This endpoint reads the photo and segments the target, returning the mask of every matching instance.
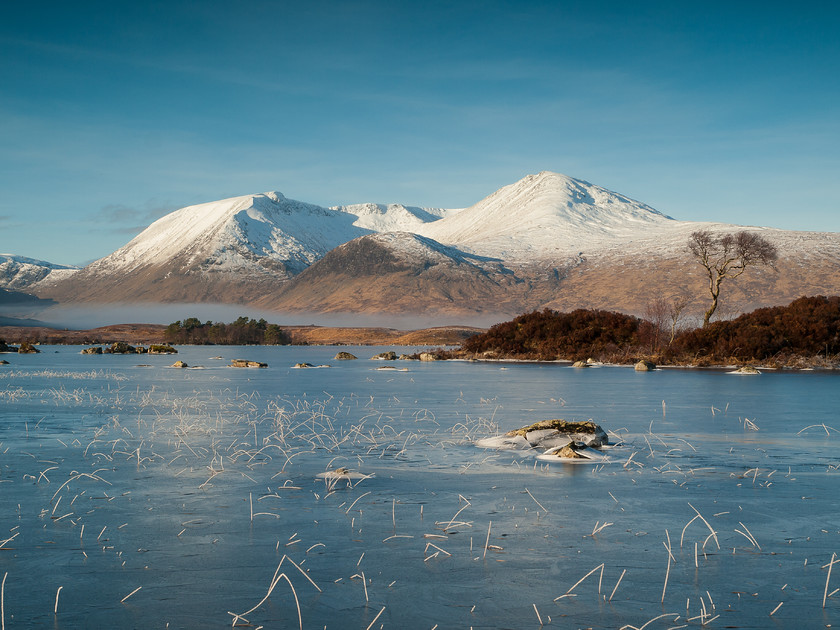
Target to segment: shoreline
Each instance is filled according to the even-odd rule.
[[[573,368],[574,359],[541,359],[498,356],[490,357],[469,356],[459,349],[464,340],[475,334],[482,333],[485,329],[466,326],[445,326],[411,330],[402,330],[380,327],[335,327],[307,325],[303,326],[280,326],[291,338],[291,346],[387,346],[400,347],[423,346],[439,348],[439,360],[506,363],[567,364]],[[112,325],[82,330],[59,329],[43,327],[0,326],[0,340],[12,346],[27,342],[37,346],[60,346],[65,345],[106,346],[116,342],[123,342],[136,346],[168,343],[165,338],[166,325],[141,323]],[[764,371],[808,371],[831,372],[840,370],[840,364],[832,363],[818,357],[795,356],[788,357],[782,364],[769,364],[762,361],[727,360],[700,364],[686,363],[655,363],[655,369],[710,370],[734,370],[748,365]],[[603,361],[574,369],[590,369],[600,367],[633,367],[638,360],[647,358],[641,355],[625,362]],[[201,344],[174,344],[178,346],[205,345]],[[15,349],[0,354],[17,354]],[[257,347],[264,344],[243,344]],[[441,348],[454,347],[451,351]]]
[[[446,326],[407,330],[379,327],[290,326],[279,326],[292,340],[292,345],[429,346],[460,346],[464,339],[486,329],[467,326]],[[26,341],[36,345],[108,345],[120,341],[135,345],[145,345],[167,343],[165,337],[166,325],[133,323],[112,325],[88,329],[76,330],[42,327],[0,326],[0,340],[17,345]]]

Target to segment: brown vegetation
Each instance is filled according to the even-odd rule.
[[[616,363],[631,363],[643,356],[660,364],[702,366],[759,362],[765,365],[801,367],[811,366],[834,367],[840,358],[840,297],[801,297],[787,306],[763,308],[729,321],[716,322],[705,327],[686,331],[676,335],[672,343],[662,345],[662,325],[615,312],[579,309],[568,314],[545,310],[522,315],[511,321],[495,325],[485,333],[468,339],[462,346],[460,355],[477,358],[511,358],[529,360],[578,360],[587,358]]]
[[[568,313],[560,313],[546,309],[515,317],[512,321],[494,325],[486,333],[472,337],[464,342],[461,349],[468,353],[543,360],[569,359],[574,360],[600,356],[623,354],[625,349],[636,348],[641,345],[640,326],[642,320],[625,314],[609,311],[578,309]]]
[[[467,338],[485,329],[463,326],[448,326],[408,331],[386,328],[303,326],[281,326],[282,331],[289,336],[292,345],[413,345],[458,346]],[[163,344],[167,326],[151,324],[121,324],[85,330],[65,330],[42,327],[0,327],[0,337],[12,344],[27,340],[40,344],[88,345],[99,344],[111,344],[117,341],[124,341],[133,345]]]

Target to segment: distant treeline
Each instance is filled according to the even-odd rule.
[[[164,334],[166,342],[177,344],[212,345],[286,345],[290,343],[290,337],[279,325],[267,323],[264,319],[257,320],[240,317],[232,323],[208,322],[202,323],[198,318],[188,318],[183,321],[176,321],[167,327]]]
[[[682,331],[669,343],[662,343],[662,331],[650,321],[616,312],[580,309],[567,313],[546,310],[529,313],[491,327],[487,332],[467,339],[462,346],[463,352],[517,358],[547,360],[564,359],[575,360],[591,358],[622,362],[643,356],[652,357],[664,364],[708,365],[715,363],[732,363],[761,362],[782,365],[795,364],[797,358],[823,358],[826,362],[835,361],[840,353],[840,297],[801,297],[787,306],[762,308],[732,320],[715,322],[706,327]]]

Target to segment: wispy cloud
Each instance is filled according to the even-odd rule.
[[[159,203],[151,199],[140,207],[135,207],[117,203],[113,204],[107,204],[89,216],[90,221],[97,224],[101,231],[117,234],[137,234],[146,228],[149,224],[171,212],[176,208],[171,205]]]

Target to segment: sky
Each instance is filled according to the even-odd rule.
[[[840,203],[835,192],[840,176],[840,11],[830,3],[528,1],[426,2],[365,1],[95,2],[6,3],[0,23],[0,251],[63,264],[84,264],[115,251],[161,215],[187,205],[275,189],[290,198],[326,206],[366,202],[463,208],[531,173],[550,170],[582,179],[646,203],[676,219],[840,232]]]

